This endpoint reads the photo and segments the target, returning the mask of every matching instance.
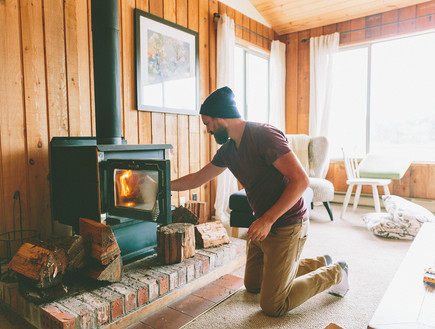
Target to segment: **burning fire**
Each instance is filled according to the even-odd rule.
[[[131,199],[133,192],[131,187],[129,183],[133,175],[133,174],[132,170],[125,170],[123,174],[119,177],[120,187],[120,196],[123,200],[130,199]],[[127,201],[122,205],[127,207],[131,207],[135,206],[135,202]]]
[[[121,196],[125,196],[124,197],[128,196],[131,192],[129,185],[127,180],[132,176],[132,172],[131,170],[127,170],[120,176],[121,190]]]

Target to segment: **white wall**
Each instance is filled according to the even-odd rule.
[[[272,27],[271,26],[260,14],[251,3],[249,0],[219,0],[219,1],[228,6],[257,21],[268,27]]]

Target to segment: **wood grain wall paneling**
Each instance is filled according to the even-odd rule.
[[[69,131],[68,126],[67,88],[66,86],[65,47],[64,5],[63,1],[49,0],[44,8],[44,20],[45,34],[51,36],[45,39],[45,56],[47,76],[47,104],[49,128],[49,140],[54,136],[68,136]]]
[[[210,64],[209,49],[209,42],[208,38],[209,32],[209,17],[208,0],[199,0],[198,2],[199,8],[198,13],[199,25],[198,23],[199,35],[199,67],[200,105],[209,94],[209,80],[208,80]],[[199,159],[201,168],[209,162],[210,158],[209,138],[204,126],[199,118],[199,149],[200,147]],[[200,193],[199,198],[200,200],[208,203],[207,212],[207,217],[210,213],[211,206],[210,203],[210,183],[207,183],[200,187]]]
[[[0,84],[0,133],[0,154],[1,158],[0,165],[1,172],[0,183],[0,214],[3,218],[0,222],[0,234],[12,230],[13,226],[13,212],[14,202],[13,198],[15,191],[19,191],[21,196],[23,224],[23,228],[36,228],[36,223],[32,225],[29,215],[28,206],[30,197],[28,192],[29,188],[29,175],[27,157],[27,144],[25,130],[25,114],[23,92],[23,79],[19,4],[17,0],[0,2],[0,27],[0,61],[2,65],[0,72],[0,78],[3,83]],[[2,249],[0,257],[6,257]],[[15,219],[18,228],[19,218]]]
[[[287,35],[286,50],[286,95],[286,100],[285,104],[286,108],[286,134],[298,134],[298,65],[299,42],[298,33],[292,33]]]
[[[90,86],[89,52],[88,33],[88,8],[86,0],[65,0],[65,22],[67,59],[67,81],[70,136],[87,136],[91,135],[91,125]]]
[[[179,175],[174,177],[180,177],[189,174],[189,164],[191,157],[189,153],[190,148],[189,145],[189,116],[181,114],[177,116],[177,143],[178,155],[177,174]],[[177,0],[176,9],[176,23],[187,28],[188,28],[188,0]],[[185,201],[188,201],[190,198],[190,190],[186,191],[179,191],[179,197],[184,197]]]
[[[217,87],[217,79],[216,52],[217,24],[213,22],[213,13],[218,12],[218,1],[214,0],[209,0],[209,56],[210,60],[209,75],[209,89],[210,93],[214,91]],[[214,205],[216,198],[217,183],[217,179],[213,179],[210,183],[210,202],[209,200],[211,206],[210,210],[212,215],[214,215]],[[211,159],[216,152],[218,148],[217,144],[211,136],[207,134],[209,144],[210,154]]]
[[[121,69],[122,89],[121,87],[123,106],[123,135],[129,144],[139,144],[139,136],[138,113],[136,104],[135,79],[135,71],[134,24],[134,18],[135,0],[119,0],[120,28]]]
[[[298,100],[297,109],[298,113],[297,118],[298,128],[297,133],[308,134],[309,128],[308,124],[309,122],[309,88],[310,78],[309,55],[309,41],[303,42],[301,41],[310,38],[310,30],[298,32],[298,79],[297,100]]]
[[[138,140],[139,144],[152,144],[152,127],[151,112],[145,111],[138,111],[138,135],[139,133]],[[136,0],[136,8],[149,13],[149,4],[148,0]]]
[[[200,116],[190,115],[188,116],[189,142],[189,172],[194,173],[200,169],[200,133],[199,135],[200,127]],[[199,0],[189,0],[187,5],[188,15],[188,28],[193,30],[197,32],[199,31]],[[190,190],[190,196],[189,200],[193,198],[192,194],[194,194],[195,192],[197,199],[200,195],[200,188]]]
[[[0,71],[0,78],[8,83],[3,83],[0,90],[1,104],[0,139],[0,200],[1,216],[6,219],[0,223],[0,234],[12,228],[13,193],[20,190],[24,228],[38,228],[45,236],[51,232],[48,143],[53,136],[95,136],[95,116],[91,18],[91,0],[67,0],[63,1],[47,0],[43,2],[32,0],[0,0],[0,24],[5,27],[0,34],[0,59],[5,69]],[[122,112],[122,132],[129,144],[171,143],[174,147],[170,152],[172,161],[172,176],[176,177],[198,170],[209,162],[217,147],[206,131],[199,116],[137,111],[136,106],[134,35],[134,7],[148,12],[199,32],[199,87],[201,104],[216,85],[216,24],[211,17],[220,4],[215,0],[119,0],[119,28]],[[213,213],[214,193],[210,183],[191,191],[179,193],[188,200],[194,192],[200,201],[208,202],[208,214]],[[237,17],[241,25],[247,22],[249,28],[249,18],[227,6],[226,10],[231,17]],[[258,33],[273,35],[273,31],[257,23],[252,23]],[[249,32],[237,32],[249,41],[252,37]],[[264,41],[256,36],[255,41],[257,45],[264,48]],[[179,202],[176,193],[172,202]]]
[[[46,220],[50,215],[50,206],[49,183],[48,178],[49,172],[48,147],[47,104],[45,69],[43,24],[42,17],[42,5],[39,1],[25,0],[21,2],[21,20],[22,36],[24,86],[25,124],[29,167],[27,167],[29,178],[28,184],[29,188],[29,211],[36,220],[29,223],[30,228],[34,229],[38,229],[45,233],[51,233],[51,222]]]

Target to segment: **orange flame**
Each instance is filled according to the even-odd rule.
[[[127,181],[129,177],[133,176],[132,175],[132,171],[131,170],[127,170],[120,176],[121,190],[121,196],[128,196],[131,192],[130,188]]]

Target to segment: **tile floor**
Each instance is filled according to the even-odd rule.
[[[228,274],[221,277],[215,281],[174,302],[163,308],[144,318],[137,323],[127,328],[129,329],[176,329],[181,327],[193,319],[230,296],[243,286],[243,278],[232,274]]]

